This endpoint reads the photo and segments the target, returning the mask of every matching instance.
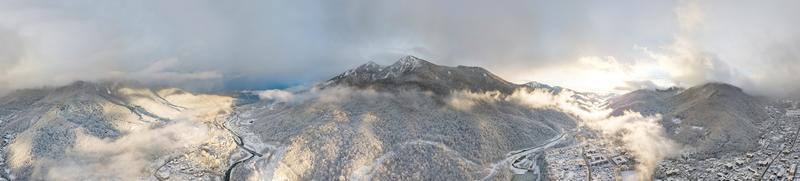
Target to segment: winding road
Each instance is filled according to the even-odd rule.
[[[552,138],[548,140],[544,143],[538,146],[526,148],[524,149],[512,151],[507,154],[506,158],[493,164],[490,169],[490,173],[485,177],[481,180],[485,181],[490,179],[497,174],[498,170],[500,170],[502,165],[508,165],[511,169],[515,169],[511,165],[513,162],[521,157],[537,152],[543,151],[543,150],[554,146],[562,141],[566,138],[567,132],[562,129],[559,135]],[[541,171],[537,169],[535,174],[540,175]],[[534,159],[532,164],[537,164]]]
[[[230,134],[234,136],[234,140],[238,147],[244,150],[249,153],[248,157],[235,162],[226,170],[224,179],[227,181],[231,181],[231,174],[233,170],[234,169],[240,164],[244,162],[246,162],[252,159],[257,156],[257,157],[261,157],[264,155],[251,149],[245,146],[244,139],[238,134],[227,126],[227,123],[234,119],[227,119],[228,121],[223,122],[220,126],[227,130]],[[231,117],[236,119],[238,120],[239,119],[238,114],[234,113]]]

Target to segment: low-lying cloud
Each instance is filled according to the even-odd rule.
[[[282,90],[267,90],[263,91],[259,91],[255,92],[261,100],[269,101],[286,102],[294,102],[296,98],[293,92]]]
[[[208,126],[183,121],[169,124],[159,128],[149,129],[131,133],[114,140],[108,139],[101,139],[82,132],[77,132],[76,144],[68,151],[65,159],[52,161],[43,163],[43,167],[48,169],[46,178],[50,180],[79,180],[108,179],[112,180],[121,179],[141,179],[152,178],[153,168],[157,168],[158,164],[165,163],[164,156],[178,154],[185,152],[209,140],[211,136]]]
[[[678,143],[672,140],[667,137],[663,127],[659,122],[661,119],[661,115],[648,116],[644,116],[636,112],[625,112],[625,114],[620,116],[609,117],[605,119],[595,120],[585,120],[584,124],[589,127],[600,131],[606,137],[620,140],[624,143],[624,147],[632,152],[635,157],[638,164],[636,169],[638,178],[643,179],[651,178],[654,171],[657,167],[659,161],[677,154],[681,147]]]
[[[449,99],[449,106],[468,110],[478,102],[494,103],[500,101],[506,101],[538,109],[555,109],[573,115],[579,119],[579,124],[599,132],[604,138],[622,141],[624,147],[634,155],[638,164],[636,168],[639,178],[651,178],[654,171],[659,161],[677,154],[681,150],[681,145],[667,137],[663,127],[659,122],[661,115],[645,116],[635,112],[627,112],[620,116],[610,116],[611,110],[597,105],[590,105],[579,103],[575,97],[576,93],[568,90],[555,94],[545,89],[520,89],[509,95],[505,95],[495,92],[476,93],[464,91],[454,93]]]
[[[47,110],[45,115],[32,121],[34,126],[16,133],[12,143],[8,145],[8,166],[19,179],[70,180],[146,180],[153,179],[157,170],[164,165],[190,165],[195,170],[167,170],[167,173],[205,172],[212,176],[223,173],[228,164],[228,156],[236,147],[231,133],[218,125],[232,112],[233,98],[224,96],[191,93],[176,89],[167,89],[157,90],[138,88],[121,87],[107,90],[110,97],[95,97],[85,94],[90,97],[79,103],[72,103],[68,100],[52,100],[56,101],[68,101],[60,109],[45,106],[40,109],[30,110],[26,113],[36,114],[40,110]],[[110,102],[116,100],[121,102]]]

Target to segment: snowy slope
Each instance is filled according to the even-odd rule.
[[[440,66],[412,56],[407,56],[388,66],[383,66],[370,62],[336,76],[325,83],[326,86],[335,86],[340,85],[358,87],[363,88],[367,87],[378,90],[414,90],[431,91],[438,94],[445,95],[450,93],[454,90],[468,90],[477,92],[490,91],[499,91],[505,93],[510,93],[520,86],[509,82],[480,67],[457,66],[457,67]]]
[[[9,179],[63,180],[112,179],[154,180],[168,177],[175,178],[187,177],[210,178],[221,177],[228,164],[228,156],[235,148],[230,134],[217,125],[231,112],[233,99],[220,96],[193,94],[174,89],[157,90],[117,83],[100,83],[76,82],[65,87],[17,91],[0,99],[0,117],[3,123],[0,127],[0,133],[12,138],[3,147],[2,155],[8,172],[2,173],[3,177]],[[183,167],[190,169],[169,169]]]
[[[669,133],[671,138],[681,143],[695,147],[699,153],[706,153],[710,156],[723,153],[749,150],[754,148],[760,134],[758,125],[767,118],[765,107],[766,101],[743,92],[740,88],[728,84],[718,83],[709,83],[689,88],[685,90],[677,88],[665,90],[638,90],[612,99],[610,105],[614,112],[620,114],[628,109],[648,114],[664,114],[662,123]]]
[[[320,178],[356,180],[478,180],[487,177],[500,180],[511,179],[506,165],[496,165],[506,159],[507,153],[544,144],[566,130],[576,127],[576,121],[566,114],[552,109],[535,109],[511,102],[484,100],[483,92],[506,94],[524,86],[510,83],[481,68],[460,66],[456,67],[441,66],[413,57],[404,57],[392,65],[384,66],[368,63],[338,75],[319,87],[293,96],[296,100],[280,103],[265,101],[238,107],[236,113],[242,130],[254,133],[263,144],[276,145],[277,149],[263,150],[273,157],[261,157],[270,167],[249,167],[255,171],[240,171],[242,178],[255,174],[262,178],[301,180]],[[478,97],[457,97],[465,92],[475,92]],[[463,107],[454,104],[466,102],[470,105]]]

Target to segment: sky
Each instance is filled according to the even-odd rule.
[[[623,93],[634,89],[679,86],[687,87],[708,82],[722,82],[734,84],[753,94],[780,96],[800,96],[800,29],[796,19],[800,14],[800,1],[790,0],[747,1],[743,0],[655,0],[651,1],[623,0],[600,1],[588,0],[541,1],[415,0],[396,1],[374,0],[367,1],[351,0],[312,1],[308,0],[243,0],[239,1],[185,0],[53,1],[0,0],[0,93],[16,89],[63,85],[78,80],[95,81],[113,79],[130,79],[153,84],[176,86],[196,90],[249,90],[281,88],[321,81],[368,61],[388,65],[404,55],[413,55],[441,65],[481,66],[514,83],[536,81],[586,91]]]

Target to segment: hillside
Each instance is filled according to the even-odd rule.
[[[677,89],[652,91],[648,90],[639,90],[612,99],[609,107],[613,109],[618,114],[626,110],[632,110],[650,114],[659,114],[663,115],[662,125],[667,129],[671,138],[679,142],[697,148],[696,152],[710,156],[723,153],[751,150],[756,146],[760,135],[759,124],[767,118],[765,107],[765,101],[747,94],[737,87],[728,84],[716,83],[709,83],[683,90]]]
[[[306,98],[286,103],[261,102],[240,107],[236,111],[238,125],[252,131],[257,140],[276,148],[273,152],[281,157],[264,158],[263,162],[269,163],[266,171],[242,171],[238,173],[261,173],[261,177],[284,178],[291,180],[306,180],[314,178],[333,178],[363,180],[371,179],[382,180],[476,180],[491,176],[499,180],[510,180],[510,173],[503,167],[494,167],[496,163],[501,162],[509,152],[539,145],[576,126],[576,122],[567,114],[549,109],[534,109],[509,102],[457,96],[462,92],[478,92],[495,91],[501,94],[508,93],[523,86],[509,83],[480,68],[459,66],[455,67],[440,66],[414,57],[404,57],[396,63],[386,67],[369,63],[336,76],[317,89],[295,96]],[[454,105],[468,101],[469,106]]]
[[[76,82],[63,87],[16,91],[0,99],[0,131],[6,139],[2,150],[5,172],[2,178],[17,180],[78,180],[182,178],[221,178],[228,165],[228,156],[235,148],[230,134],[216,126],[221,119],[231,112],[232,99],[219,96],[193,94],[175,89],[164,89],[156,90],[114,82],[100,83]],[[188,170],[174,168],[193,168]]]
[[[499,91],[505,93],[510,93],[520,86],[509,82],[480,67],[457,66],[457,67],[440,66],[418,58],[413,56],[405,56],[393,64],[388,66],[383,66],[370,62],[342,73],[326,82],[326,86],[339,85],[350,86],[362,88],[369,88],[379,90],[401,90],[411,89],[427,91],[431,91],[438,94],[448,94],[453,90],[468,90],[476,92],[493,91]]]

